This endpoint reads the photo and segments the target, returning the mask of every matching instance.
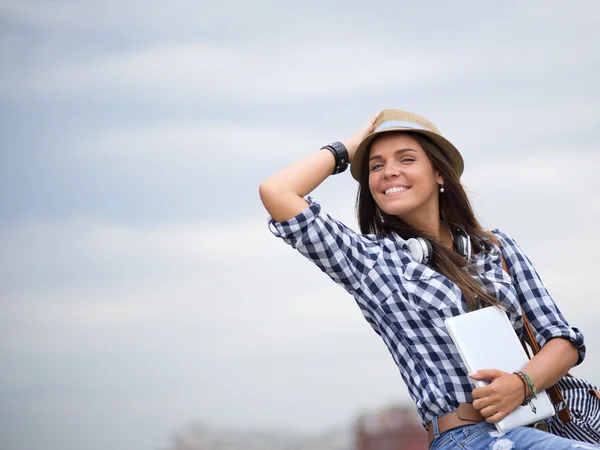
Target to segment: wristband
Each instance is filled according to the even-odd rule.
[[[521,405],[524,406],[528,404],[531,408],[532,412],[536,413],[536,408],[532,401],[533,399],[537,398],[537,393],[533,382],[530,375],[524,372],[519,371],[512,374],[516,374],[520,378],[524,386],[525,393],[525,397]]]
[[[345,146],[340,142],[335,142],[324,146],[323,145],[322,149],[328,149],[333,154],[335,161],[335,166],[332,174],[338,174],[343,172],[348,168],[349,157],[348,152]]]

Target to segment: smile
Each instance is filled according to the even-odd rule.
[[[389,188],[384,191],[385,195],[390,195],[405,191],[411,188],[405,186],[401,186],[399,187],[395,187]]]

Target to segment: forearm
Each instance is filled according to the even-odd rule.
[[[517,408],[523,401],[525,394],[523,382],[517,375],[508,373],[495,369],[484,369],[468,375],[474,380],[488,380],[490,384],[473,390],[473,406],[491,423],[497,423]],[[542,391],[553,385],[564,376],[577,361],[578,357],[578,352],[575,346],[568,340],[561,338],[554,338],[546,343],[541,351],[524,367],[523,371],[530,375],[537,391]]]
[[[296,216],[307,207],[307,202],[302,198],[311,192],[318,186],[334,171],[335,159],[332,153],[326,149],[322,149],[282,169],[271,176],[262,183],[259,188],[260,196],[264,206],[275,221],[284,221]]]
[[[308,204],[303,198],[317,187],[335,170],[336,158],[329,149],[321,149],[275,173],[261,184],[259,190],[262,202],[273,219],[278,222],[288,220],[296,216],[306,209]],[[368,135],[373,132],[374,124],[377,116],[374,116],[348,139],[342,141],[347,153],[348,162],[350,162],[355,151],[360,142]]]
[[[571,341],[561,338],[554,338],[547,342],[537,355],[532,358],[522,371],[530,375],[537,391],[542,391],[555,384],[575,365],[578,359],[578,352],[576,347]]]

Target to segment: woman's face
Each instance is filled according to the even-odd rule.
[[[417,141],[407,134],[399,133],[387,133],[376,139],[371,146],[368,162],[369,178],[369,188],[373,198],[381,210],[388,214],[400,217],[404,221],[412,225],[426,223],[430,220],[439,216],[439,184],[443,183],[442,177],[434,168],[426,153]]]

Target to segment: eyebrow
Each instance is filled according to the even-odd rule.
[[[411,148],[405,148],[403,149],[399,149],[394,152],[394,155],[396,155],[400,153],[409,152],[416,152],[417,151]],[[369,158],[369,162],[373,160],[379,159],[383,159],[383,156],[379,155],[374,155]]]

